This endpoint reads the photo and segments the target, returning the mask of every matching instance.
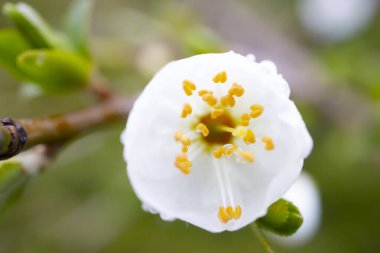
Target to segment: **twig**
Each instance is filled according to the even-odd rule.
[[[90,84],[88,87],[88,91],[96,97],[98,101],[106,101],[111,99],[115,97],[115,93],[110,89],[110,85],[108,81],[103,75],[99,74],[99,72],[95,71],[91,79]]]
[[[5,140],[0,142],[0,160],[7,159],[16,155],[22,151],[39,144],[57,144],[69,139],[78,134],[103,124],[126,119],[134,100],[133,98],[125,99],[115,98],[111,98],[102,103],[80,111],[67,114],[52,116],[44,118],[14,120],[7,118],[0,121],[0,140]],[[10,138],[8,142],[6,140]]]

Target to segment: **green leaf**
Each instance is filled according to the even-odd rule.
[[[289,236],[295,233],[301,226],[303,222],[302,216],[297,207],[292,203],[283,199],[281,199],[269,206],[267,214],[263,217],[257,220],[257,222],[261,227],[270,231],[277,234],[284,236]]]
[[[92,13],[93,7],[93,0],[76,0],[72,5],[65,19],[65,30],[73,45],[75,51],[79,53],[86,58],[90,58],[90,53],[88,39],[88,32],[90,20],[90,17]]]
[[[63,35],[58,33],[54,31],[36,11],[30,6],[24,3],[19,3],[15,4],[11,3],[6,3],[3,7],[4,14],[10,18],[18,30],[23,36],[25,40],[29,43],[32,48],[48,48],[65,49],[69,49],[70,47],[67,40]]]
[[[35,83],[44,91],[48,93],[57,93],[77,90],[86,86],[89,81],[89,77],[92,66],[90,62],[85,60],[74,53],[65,51],[49,50],[30,50],[19,56],[17,62],[19,67],[28,75],[29,79]]]
[[[23,38],[16,30],[0,30],[0,65],[5,68],[15,76],[23,80],[24,75],[18,66],[16,62],[18,55],[25,51],[29,50],[29,46],[27,42]]]

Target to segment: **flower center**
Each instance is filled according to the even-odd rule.
[[[229,132],[222,128],[228,127],[229,128],[235,128],[235,125],[233,120],[231,116],[226,112],[225,113],[216,118],[212,117],[211,113],[207,114],[204,116],[200,118],[199,122],[205,125],[209,131],[209,133],[207,136],[203,136],[204,141],[208,144],[213,145],[222,145],[230,143],[232,143],[233,136],[231,132]]]
[[[227,82],[227,72],[223,71],[218,73],[211,79],[218,90],[218,86],[229,86],[228,93],[220,97],[216,97],[213,90],[197,90],[196,84],[189,80],[184,80],[182,84],[183,90],[187,96],[199,96],[199,102],[208,104],[209,112],[202,116],[196,115],[191,104],[187,103],[183,105],[180,117],[184,118],[196,116],[190,131],[185,133],[180,129],[174,133],[174,137],[175,141],[181,144],[181,153],[176,155],[174,164],[183,174],[187,175],[191,173],[192,162],[199,151],[209,153],[216,164],[220,164],[223,159],[227,159],[234,158],[237,162],[248,163],[253,163],[255,160],[255,156],[248,146],[256,143],[256,136],[251,124],[252,121],[261,116],[264,110],[263,106],[259,104],[252,104],[247,112],[234,119],[229,112],[229,108],[237,106],[236,100],[243,96],[245,92],[243,86],[237,83],[232,83]],[[238,220],[242,214],[242,208],[238,205],[234,205],[233,195],[228,178],[221,165],[216,165],[216,169],[220,186],[223,205],[219,207],[217,215],[221,223],[225,224],[232,220]],[[272,150],[276,147],[271,137],[264,135],[261,139],[263,147],[268,151]],[[201,140],[206,147],[197,145]],[[242,141],[235,143],[234,139],[240,138]]]

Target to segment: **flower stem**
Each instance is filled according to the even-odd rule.
[[[259,241],[261,245],[265,251],[267,253],[274,253],[274,252],[269,243],[268,239],[267,239],[259,225],[256,222],[251,224],[251,228],[255,235]]]

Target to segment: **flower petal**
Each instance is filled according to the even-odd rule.
[[[212,232],[219,232],[225,230],[237,230],[264,215],[268,206],[279,198],[288,190],[299,174],[302,167],[303,160],[311,150],[312,142],[301,117],[293,102],[289,98],[289,88],[285,80],[278,74],[274,65],[267,61],[258,64],[251,59],[231,52],[223,54],[209,54],[196,56],[168,64],[155,76],[142,93],[130,114],[126,129],[122,136],[122,141],[125,146],[124,155],[128,165],[128,174],[133,187],[147,210],[159,213],[165,219],[178,218]],[[264,109],[263,113],[249,122],[257,138],[255,145],[241,145],[253,153],[255,162],[244,165],[231,158],[215,159],[209,149],[194,141],[188,148],[192,164],[190,173],[185,175],[174,166],[174,158],[180,151],[180,144],[175,141],[173,136],[176,131],[180,130],[191,139],[194,137],[194,120],[210,112],[210,101],[204,102],[197,92],[203,90],[211,91],[213,96],[219,98],[227,93],[234,82],[244,88],[244,96],[239,96],[234,106],[228,108],[233,118],[238,118],[254,104],[262,105]],[[225,223],[218,220],[218,209],[225,201],[234,207],[240,206],[242,210],[241,218],[233,219]],[[273,146],[269,151],[261,140],[265,135],[273,139]],[[180,116],[185,103],[192,106],[191,113],[185,117]],[[183,88],[185,79],[188,87]]]

